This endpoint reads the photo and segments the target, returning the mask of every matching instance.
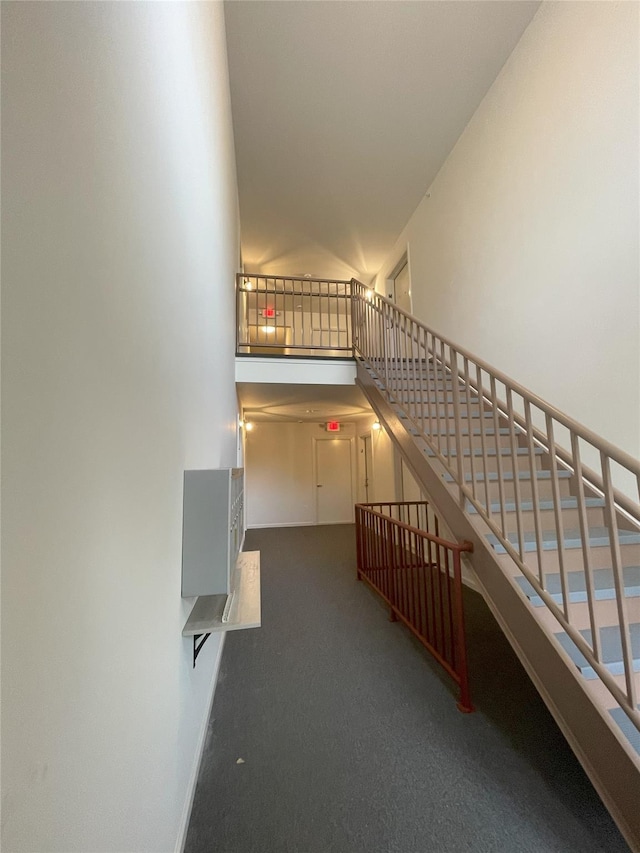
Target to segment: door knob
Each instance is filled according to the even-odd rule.
[[[322,484],[316,484],[318,485],[315,487],[320,488],[322,487]]]

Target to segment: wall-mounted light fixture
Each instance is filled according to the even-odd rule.
[[[244,282],[244,286],[245,290],[252,290],[253,286],[251,281],[245,278]]]
[[[372,301],[374,295],[374,291],[372,289],[368,289],[366,292],[366,297],[368,301]]]
[[[240,428],[245,430],[246,431],[251,431],[253,428],[253,423],[242,419],[239,419],[239,426]]]
[[[259,328],[261,328],[266,333],[272,333],[276,331],[276,327],[272,325],[265,325]]]
[[[379,421],[375,421],[372,425],[372,429],[375,430],[379,430],[381,429],[381,425]]]

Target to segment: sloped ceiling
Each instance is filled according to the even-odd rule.
[[[322,423],[331,420],[352,421],[371,415],[372,411],[366,399],[357,386],[270,384],[237,383],[237,390],[246,419],[254,422],[269,421],[278,421]]]
[[[225,5],[231,93],[240,197],[243,260],[247,272],[349,278],[353,275],[369,280],[377,271],[540,4],[523,0],[425,0],[416,3],[403,0],[304,0],[230,0]]]

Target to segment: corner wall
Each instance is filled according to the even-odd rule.
[[[428,325],[480,356],[632,455],[640,456],[640,361],[638,57],[638,4],[634,2],[544,2],[443,166],[376,279],[377,290],[384,293],[384,279],[409,245],[414,313]]]
[[[391,439],[383,428],[374,429],[373,425],[377,420],[377,416],[373,415],[369,418],[360,419],[357,423],[357,431],[358,439],[367,434],[371,436],[372,471],[369,475],[369,502],[391,502],[402,499],[397,493],[396,482],[396,469],[397,463],[395,450]],[[359,485],[358,501],[365,502],[364,489],[364,468],[362,443],[358,440],[357,454],[359,471],[358,479]]]
[[[183,470],[189,468],[232,466],[236,461],[233,280],[239,254],[237,198],[222,5],[218,3],[18,3],[2,3],[3,234],[2,663],[2,846],[7,852],[166,853],[180,842],[199,742],[206,717],[220,641],[212,637],[192,670],[191,643],[180,635],[191,604],[180,599]]]

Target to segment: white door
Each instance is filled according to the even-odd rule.
[[[394,300],[396,305],[403,310],[409,313],[412,311],[411,296],[411,287],[408,262],[399,270],[394,279]]]
[[[317,524],[325,524],[351,522],[353,518],[351,447],[351,439],[316,439],[316,468]]]

